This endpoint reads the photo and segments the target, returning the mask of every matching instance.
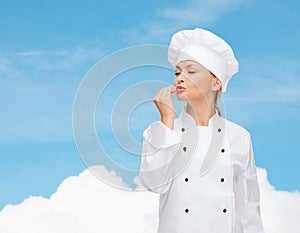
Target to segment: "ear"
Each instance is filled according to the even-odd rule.
[[[220,80],[216,77],[213,78],[212,86],[212,90],[215,91],[219,90],[221,88],[222,84]]]

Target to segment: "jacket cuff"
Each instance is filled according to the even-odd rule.
[[[169,128],[160,121],[155,121],[144,131],[143,135],[143,139],[147,142],[148,142],[156,148],[158,149],[162,148],[166,148],[179,143],[181,142],[181,135],[179,135],[173,130]]]

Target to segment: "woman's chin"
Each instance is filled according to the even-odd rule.
[[[184,96],[179,94],[179,96],[177,93],[177,97],[178,101],[182,101],[187,102],[187,98]]]

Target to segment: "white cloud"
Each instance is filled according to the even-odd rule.
[[[15,205],[7,205],[0,213],[0,233],[69,233],[119,232],[130,233],[154,233],[158,224],[158,195],[150,192],[131,192],[113,188],[97,180],[87,169],[78,176],[72,176],[63,181],[57,191],[49,199],[41,197],[30,197],[24,200],[21,204]],[[266,233],[297,233],[300,228],[300,192],[292,192],[278,191],[267,181],[267,173],[265,169],[258,168],[258,174],[261,191],[261,203],[262,215]],[[109,172],[100,166],[104,175],[112,179],[116,179],[120,186],[126,186],[120,177],[116,177],[114,172]]]
[[[148,19],[141,23],[138,28],[127,29],[123,31],[123,34],[126,35],[126,39],[130,39],[134,41],[162,41],[168,40],[169,36],[179,29],[189,27],[199,27],[208,26],[216,22],[224,13],[235,10],[241,6],[253,0],[213,0],[209,1],[201,0],[186,0],[182,6],[175,8],[169,8],[157,9],[152,19],[150,20]]]
[[[7,71],[7,67],[8,68],[10,64],[9,60],[8,60],[4,58],[0,57],[0,72],[4,72]]]
[[[11,60],[5,57],[0,57],[0,77],[1,75],[0,83],[0,85],[2,81],[8,77],[11,79],[12,79],[20,75],[21,72],[14,67]]]
[[[155,227],[157,223],[156,211],[158,203],[156,198],[152,193],[146,192],[133,192],[121,190],[111,187],[101,182],[96,178],[87,170],[76,176],[70,177],[63,181],[57,191],[49,199],[41,197],[30,197],[26,199],[20,204],[13,206],[8,204],[0,213],[0,233],[7,233],[74,233],[116,232],[132,233],[150,233],[155,231]],[[118,180],[119,186],[125,186],[120,178],[116,177],[113,172],[108,172],[103,169],[104,174]]]
[[[75,69],[78,71],[79,67],[91,68],[86,66],[87,63],[90,63],[90,67],[101,58],[103,57],[104,51],[101,44],[96,40],[94,41],[88,42],[84,45],[76,48],[61,49],[53,50],[33,50],[21,52],[10,53],[7,59],[11,59],[16,65],[21,65],[26,68],[30,68],[31,66],[34,70],[53,71],[71,71]]]
[[[19,52],[4,55],[0,57],[0,102],[2,113],[0,117],[0,127],[2,131],[0,138],[1,144],[15,144],[21,142],[52,142],[73,140],[71,118],[71,112],[74,99],[76,92],[81,80],[88,71],[98,60],[106,55],[99,40],[95,40],[73,48],[66,48],[55,50],[42,50]]]
[[[298,103],[300,99],[300,94],[299,90],[300,88],[299,77],[300,68],[298,60],[294,60],[290,58],[274,56],[262,56],[260,57],[250,57],[240,60],[240,73],[233,77],[229,84],[230,86],[229,95],[225,100],[236,102],[243,102],[261,103],[265,102],[272,103]]]
[[[163,18],[171,20],[180,25],[193,24],[203,23],[201,24],[211,23],[215,22],[220,16],[222,14],[227,11],[231,11],[236,9],[242,4],[250,1],[248,0],[214,0],[210,1],[200,0],[188,0],[184,7],[178,8],[169,8],[163,9],[158,11]]]
[[[261,192],[261,204],[262,216],[265,228],[266,233],[298,233],[300,229],[300,195],[299,191],[291,192],[283,191],[279,191],[274,188],[268,181],[267,176],[267,171],[264,169],[258,169],[258,175]]]
[[[62,56],[66,56],[68,53],[68,51],[64,49],[65,50],[61,49],[63,50],[46,50],[30,51],[22,52],[12,53],[9,55],[16,56],[38,56],[47,55]]]

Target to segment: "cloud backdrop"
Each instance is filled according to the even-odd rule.
[[[24,200],[21,204],[15,205],[7,205],[0,213],[0,232],[7,233],[79,233],[110,232],[138,233],[142,232],[147,233],[155,233],[158,225],[158,211],[159,195],[146,191],[126,191],[115,188],[103,183],[91,174],[89,170],[85,170],[77,176],[73,176],[68,178],[63,181],[57,190],[49,199],[38,196],[32,196]],[[298,233],[300,228],[300,192],[290,192],[278,191],[268,182],[266,169],[258,168],[258,176],[261,193],[261,207],[262,217],[266,233]],[[104,175],[117,180],[113,183],[118,183],[121,187],[126,186],[118,176],[112,171],[107,171],[104,166],[99,167]],[[134,182],[140,185],[137,177],[135,177]]]

